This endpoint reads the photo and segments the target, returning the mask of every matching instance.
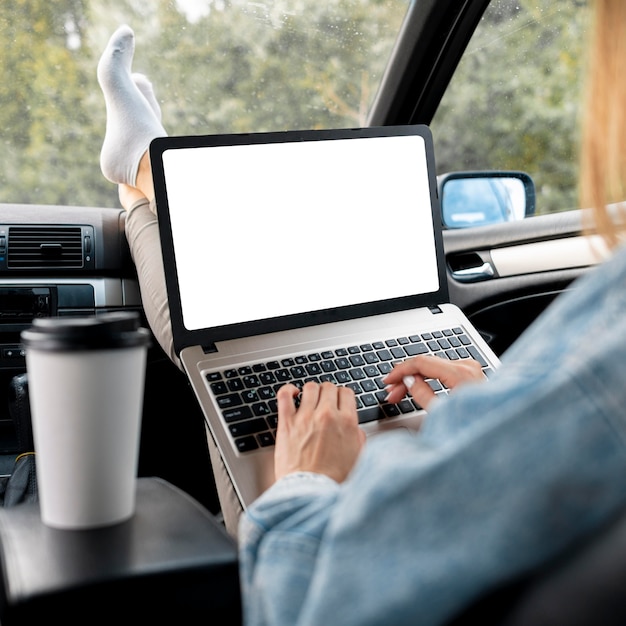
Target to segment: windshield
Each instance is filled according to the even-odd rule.
[[[410,0],[343,0],[327,3],[316,0],[278,0],[266,3],[237,0],[11,0],[0,3],[0,121],[3,149],[0,153],[0,202],[119,207],[116,188],[104,179],[99,169],[99,154],[105,127],[104,99],[96,80],[96,65],[110,35],[123,22],[132,27],[137,38],[133,70],[147,74],[154,85],[167,133],[178,135],[363,126]]]

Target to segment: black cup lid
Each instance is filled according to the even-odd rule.
[[[140,327],[140,321],[138,312],[128,312],[120,311],[100,314],[91,316],[69,317],[56,317],[34,318],[31,328],[21,332],[21,338],[25,347],[41,350],[85,350],[121,348],[126,348],[147,345],[150,340],[150,334],[147,329]]]

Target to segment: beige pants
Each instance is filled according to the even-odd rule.
[[[148,323],[156,339],[164,351],[177,366],[182,369],[180,361],[174,350],[169,309],[167,296],[156,212],[147,200],[141,200],[132,205],[126,216],[125,230],[131,254],[137,270],[143,306]],[[236,537],[239,517],[242,511],[242,507],[234,490],[220,454],[211,435],[207,430],[207,442],[218,495],[226,529],[232,536]]]

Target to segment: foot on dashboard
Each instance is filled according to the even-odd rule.
[[[139,162],[148,149],[151,141],[155,138],[168,135],[160,122],[160,108],[154,94],[151,84],[145,76],[131,73],[131,69],[134,52],[134,33],[129,26],[123,25],[118,28],[111,37],[99,61],[97,71],[98,80],[104,95],[107,114],[106,131],[100,157],[100,163],[103,174],[110,182],[135,186]]]

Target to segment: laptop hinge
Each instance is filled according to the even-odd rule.
[[[202,349],[205,354],[215,353],[219,351],[218,350],[214,342],[210,344],[202,346]]]
[[[430,306],[428,307],[431,313],[434,314],[439,314],[443,313],[439,306],[435,305],[436,306]]]

